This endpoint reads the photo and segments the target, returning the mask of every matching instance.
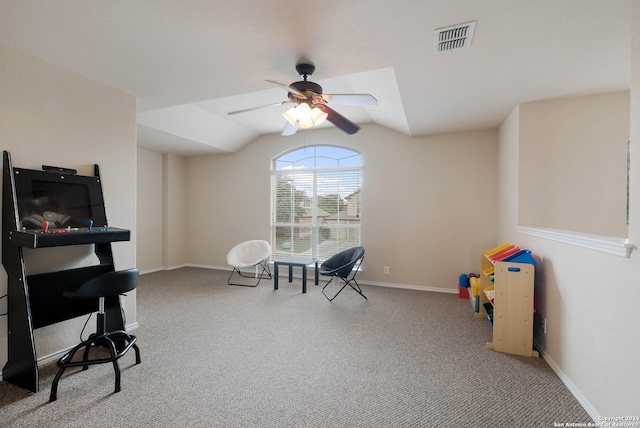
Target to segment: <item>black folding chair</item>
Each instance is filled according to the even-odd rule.
[[[348,285],[364,298],[368,300],[362,291],[355,277],[364,258],[365,250],[363,246],[356,246],[344,250],[334,255],[322,263],[319,269],[319,274],[331,277],[322,290],[323,294],[331,301],[336,298],[339,293]],[[325,290],[335,277],[345,282],[344,284],[331,298]]]

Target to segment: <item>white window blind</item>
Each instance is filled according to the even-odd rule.
[[[271,242],[273,250],[272,257],[276,259],[292,255],[316,257],[323,261],[343,249],[360,244],[362,175],[362,159],[360,154],[351,150],[332,146],[312,146],[294,150],[274,159],[271,185],[272,191]]]

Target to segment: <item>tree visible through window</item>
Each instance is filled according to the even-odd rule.
[[[272,180],[271,241],[274,259],[294,255],[314,257],[324,260],[339,251],[360,244],[361,207],[362,157],[358,152],[343,148],[331,146],[311,146],[293,150],[273,159],[272,170]]]

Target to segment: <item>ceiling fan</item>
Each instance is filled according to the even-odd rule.
[[[369,106],[377,105],[377,101],[371,94],[324,94],[322,88],[319,84],[307,80],[315,70],[315,65],[308,63],[300,63],[296,65],[296,70],[304,79],[288,85],[272,80],[266,81],[288,88],[288,100],[276,103],[229,112],[229,115],[265,108],[288,104],[295,105],[282,115],[288,120],[281,135],[287,136],[295,134],[299,128],[308,128],[320,125],[325,119],[348,134],[353,134],[359,131],[359,126],[334,110],[328,105],[346,105]]]

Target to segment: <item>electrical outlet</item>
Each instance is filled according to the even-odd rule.
[[[543,334],[546,334],[547,330],[547,322],[545,317],[543,317],[542,320],[542,326]]]
[[[385,275],[389,275],[389,266],[384,266],[384,273]]]

